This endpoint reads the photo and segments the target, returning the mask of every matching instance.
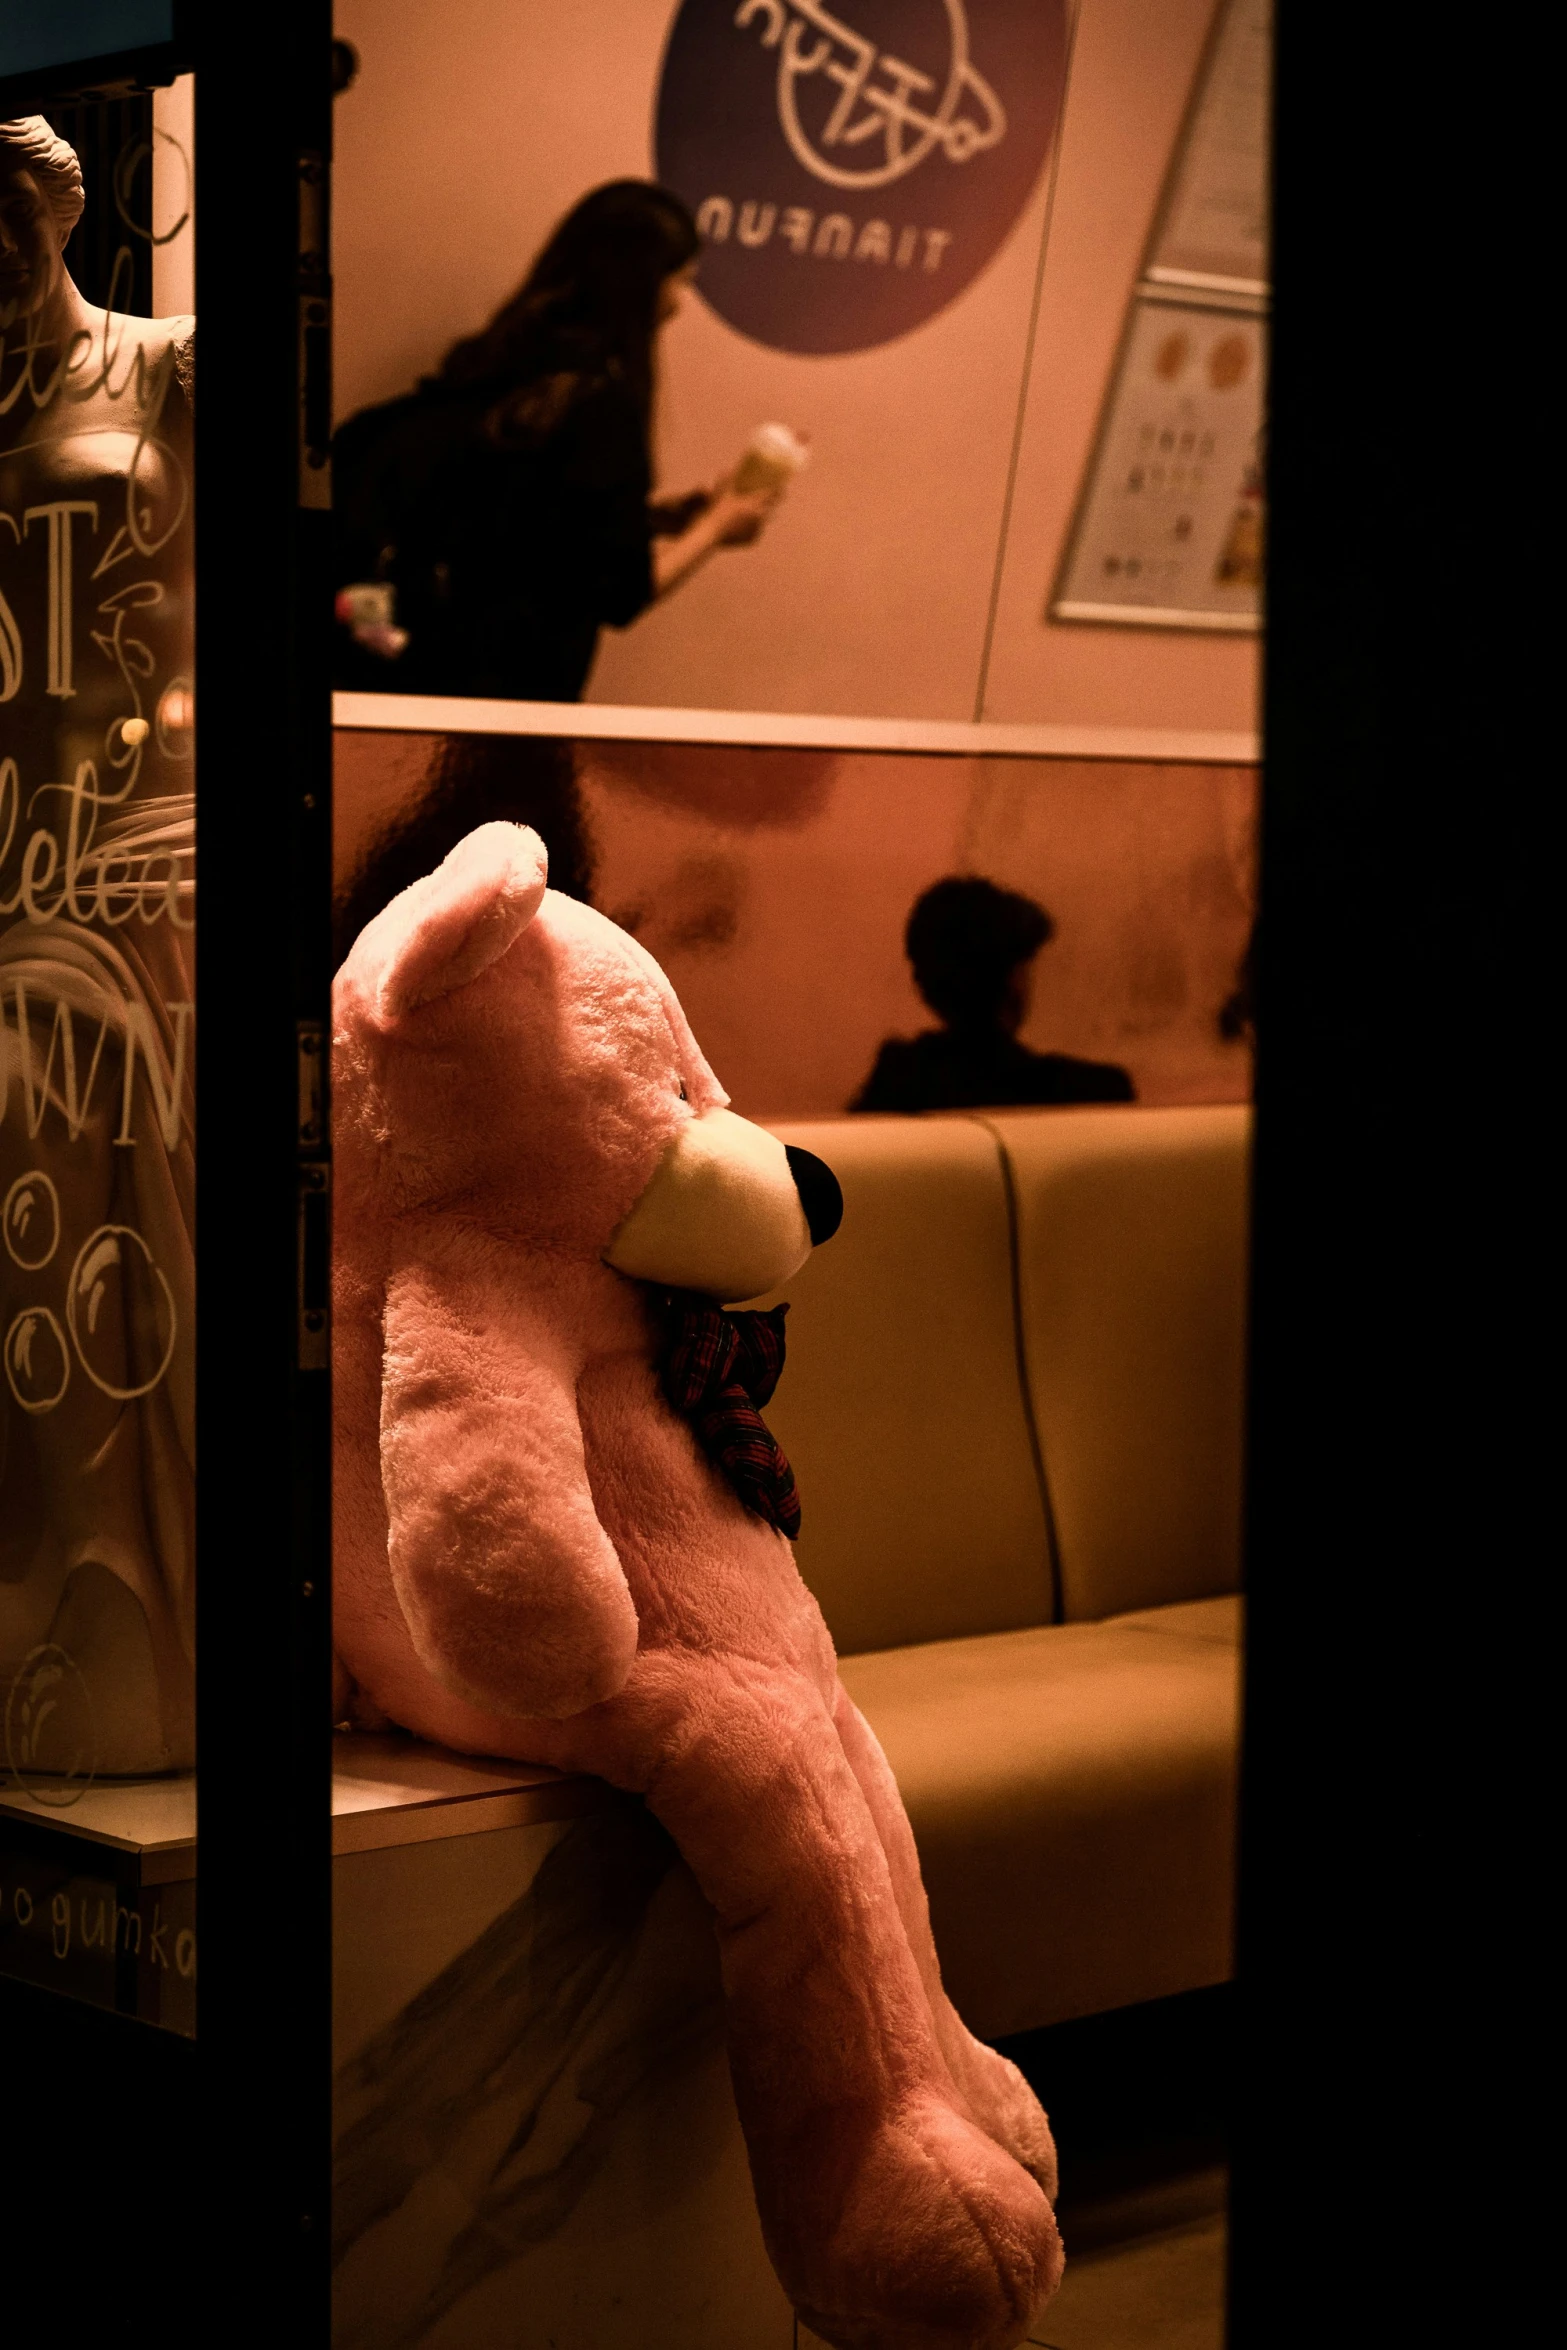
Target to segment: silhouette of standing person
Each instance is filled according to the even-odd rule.
[[[916,986],[942,1025],[910,1039],[892,1038],[883,1043],[866,1084],[850,1105],[852,1111],[913,1113],[946,1109],[1131,1102],[1136,1092],[1126,1070],[1057,1053],[1035,1053],[1018,1040],[1028,1013],[1033,960],[1055,932],[1052,919],[1037,902],[980,878],[952,877],[938,882],[918,899],[908,920],[904,943]]]
[[[582,697],[602,626],[624,627],[720,549],[752,543],[778,498],[777,486],[740,490],[732,477],[663,508],[653,503],[650,443],[659,334],[678,312],[695,271],[700,239],[685,204],[654,184],[626,179],[595,189],[558,225],[520,288],[482,332],[459,341],[414,393],[352,416],[333,441],[337,611],[336,683],[357,690],[572,701]]]

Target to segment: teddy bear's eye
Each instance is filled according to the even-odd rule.
[[[678,1096],[683,1103],[689,1099],[685,1083],[681,1081],[678,1086]]]

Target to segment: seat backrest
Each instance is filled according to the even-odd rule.
[[[1016,1200],[1020,1313],[1026,1369],[1052,1513],[1065,1618],[1082,1619],[1232,1591],[1239,1586],[1247,1230],[1248,1111],[1241,1106],[992,1113],[985,1120],[1005,1151]]]
[[[854,1118],[773,1127],[781,1139],[816,1153],[837,1173],[846,1202],[842,1229],[779,1294],[790,1299],[785,1373],[765,1416],[796,1469],[804,1513],[797,1560],[843,1653],[1044,1623],[1053,1613],[1048,1535],[1017,1359],[1007,1192],[996,1137],[970,1118]]]

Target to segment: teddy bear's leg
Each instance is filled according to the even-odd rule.
[[[732,2072],[766,2241],[780,2277],[806,2322],[841,2350],[1013,2350],[1060,2275],[1061,2253],[1049,2203],[1037,2183],[971,2115],[938,2046],[929,1996],[908,1942],[882,1841],[821,1694],[805,1677],[757,1672],[748,1684],[693,1688],[688,1671],[678,1720],[662,1725],[647,1798],[680,1846],[716,1914],[728,2012]]]
[[[1017,2067],[969,2034],[943,1989],[916,1845],[893,1773],[871,1728],[839,1682],[834,1703],[834,1721],[847,1758],[861,1788],[885,1852],[903,1926],[929,2000],[937,2039],[948,2065],[980,2125],[1030,2171],[1053,2202],[1057,2191],[1056,2151],[1045,2114]]]

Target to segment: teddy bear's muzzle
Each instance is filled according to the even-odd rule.
[[[604,1262],[625,1275],[670,1289],[694,1291],[726,1304],[761,1296],[798,1272],[816,1245],[836,1231],[842,1214],[842,1195],[829,1167],[810,1153],[786,1147],[764,1129],[722,1108],[688,1119],[666,1150],[649,1184],[604,1253]]]

